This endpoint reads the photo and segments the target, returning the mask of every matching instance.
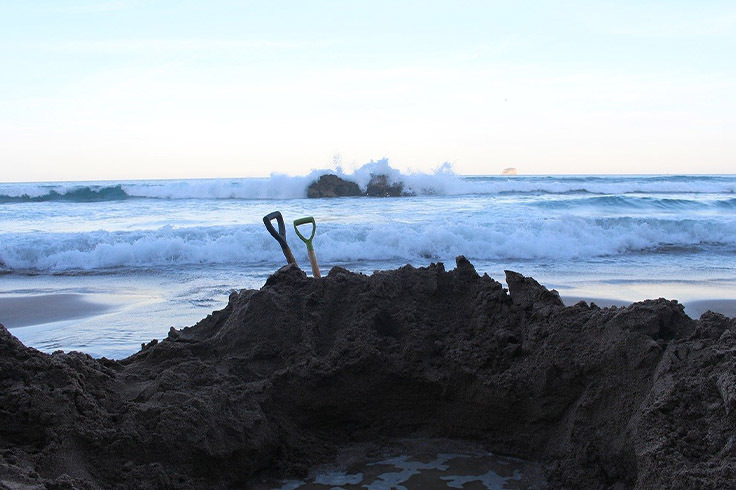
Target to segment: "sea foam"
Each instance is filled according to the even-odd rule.
[[[484,220],[465,220],[461,222],[443,219],[430,223],[394,223],[389,226],[379,223],[321,224],[314,242],[318,257],[326,266],[345,263],[386,261],[411,263],[416,261],[433,260],[451,261],[456,255],[463,254],[475,260],[580,260],[634,253],[721,251],[726,252],[736,250],[736,225],[732,223],[706,223],[695,220],[617,218],[590,218],[570,216],[560,220],[521,219],[517,221],[501,221],[490,225]],[[153,230],[127,231],[97,231],[82,233],[0,234],[0,267],[7,272],[65,272],[139,268],[152,268],[198,264],[236,264],[244,266],[283,262],[281,251],[275,241],[258,225],[194,227],[176,228],[168,226]],[[297,258],[306,263],[305,248],[291,233],[289,243]]]
[[[460,176],[455,174],[450,163],[443,164],[432,173],[414,172],[402,172],[390,166],[387,158],[370,162],[351,172],[344,171],[341,167],[315,170],[304,176],[290,176],[283,174],[274,174],[264,178],[205,179],[102,182],[18,184],[0,184],[0,203],[57,201],[90,202],[136,198],[163,199],[239,199],[300,199],[306,197],[308,186],[323,174],[335,174],[342,178],[356,182],[364,191],[373,175],[386,175],[390,183],[403,183],[406,190],[417,195],[447,195],[560,194],[587,194],[610,195],[643,194],[736,194],[736,176],[585,176]]]

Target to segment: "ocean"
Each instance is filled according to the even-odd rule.
[[[0,318],[22,342],[44,351],[79,350],[94,356],[122,358],[135,352],[143,342],[165,337],[170,327],[190,326],[214,310],[223,309],[232,290],[261,287],[269,275],[286,263],[280,248],[263,226],[262,216],[278,209],[286,219],[288,241],[298,263],[311,275],[305,245],[294,235],[292,220],[313,215],[317,225],[314,248],[324,275],[335,265],[365,273],[411,264],[417,267],[440,261],[450,270],[457,255],[465,255],[479,271],[503,282],[505,268],[529,275],[566,298],[599,298],[601,304],[665,297],[687,302],[736,299],[736,175],[632,175],[458,176],[445,167],[432,174],[403,174],[378,161],[346,176],[365,187],[371,173],[386,173],[416,195],[410,197],[306,199],[306,187],[324,171],[300,177],[280,175],[262,178],[0,184],[0,299],[52,295],[74,298],[95,313],[45,321],[41,310],[37,320],[26,325]]]

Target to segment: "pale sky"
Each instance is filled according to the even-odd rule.
[[[457,174],[499,174],[504,167],[516,167],[520,173],[736,173],[736,2],[732,1],[398,1],[54,0],[0,0],[0,181],[77,180],[265,176],[275,173],[301,174],[330,166],[338,153],[346,170],[383,157],[401,170],[428,171],[450,161]]]

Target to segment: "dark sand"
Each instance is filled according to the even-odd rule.
[[[456,269],[447,271],[442,263],[419,269],[408,266],[367,276],[336,267],[321,279],[310,278],[294,265],[281,268],[259,289],[232,293],[228,305],[190,328],[171,329],[165,340],[148,342],[138,353],[122,360],[97,359],[75,352],[48,355],[27,347],[0,326],[0,488],[173,488],[248,488],[247,481],[269,477],[306,482],[312,468],[339,460],[356,445],[366,449],[339,467],[352,482],[363,469],[363,477],[397,481],[405,463],[433,463],[399,447],[397,441],[443,439],[473,444],[484,450],[540,465],[547,488],[642,489],[733,488],[736,472],[736,322],[717,313],[703,314],[698,321],[687,316],[681,303],[660,299],[643,301],[621,308],[603,308],[581,303],[566,308],[558,294],[517,273],[506,271],[507,290],[490,276],[480,276],[464,257],[458,257]],[[477,489],[481,478],[516,482],[516,474],[489,462],[494,473],[454,468],[446,475]],[[410,460],[392,461],[401,454]]]
[[[14,328],[89,317],[104,313],[112,309],[113,305],[90,300],[82,294],[58,293],[53,294],[0,297],[0,322],[8,328]],[[685,312],[694,319],[698,319],[703,313],[709,310],[719,313],[731,318],[736,317],[736,300],[730,299],[717,299],[715,300],[697,300],[684,302]],[[581,301],[588,303],[593,303],[602,308],[613,306],[622,307],[629,306],[632,302],[618,299],[575,296],[562,296],[563,303],[567,306],[571,306]]]
[[[736,299],[710,299],[708,300],[701,300],[683,301],[682,303],[685,308],[685,313],[694,319],[699,319],[704,312],[710,311],[722,314],[727,317],[736,318]],[[625,307],[630,305],[634,302],[617,299],[607,298],[597,298],[577,296],[561,296],[563,303],[567,306],[572,306],[580,301],[584,301],[589,304],[593,303],[601,308],[605,308],[613,306],[620,307]]]
[[[111,305],[91,301],[81,294],[45,294],[39,295],[0,297],[0,322],[8,328],[14,328],[89,317],[103,313],[111,309]]]

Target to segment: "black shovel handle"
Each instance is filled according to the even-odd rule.
[[[296,262],[286,240],[286,227],[282,216],[279,211],[275,211],[263,217],[263,221],[270,234],[278,241],[289,264]],[[277,219],[278,233],[271,222],[275,219]]]

